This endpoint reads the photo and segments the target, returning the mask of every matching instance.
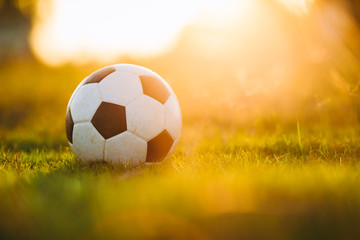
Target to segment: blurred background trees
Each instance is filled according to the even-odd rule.
[[[360,97],[359,99],[360,74],[360,5],[359,1],[353,0],[332,0],[328,1],[320,0],[316,0],[307,16],[309,23],[311,35],[316,36],[315,41],[322,45],[325,58],[321,61],[325,68],[324,71],[328,72],[330,83],[334,85],[340,95],[345,98],[348,98],[352,105],[359,122],[360,120]]]
[[[0,118],[13,121],[24,112],[33,112],[32,118],[55,119],[60,119],[72,92],[81,79],[96,69],[108,64],[127,62],[146,66],[161,74],[173,87],[178,96],[186,119],[220,118],[224,121],[235,121],[239,123],[253,123],[262,118],[295,121],[299,119],[310,122],[316,122],[320,119],[341,124],[345,122],[360,122],[360,3],[356,0],[274,0],[210,1],[213,9],[203,8],[200,3],[197,10],[186,14],[193,14],[191,20],[183,24],[174,44],[162,52],[141,55],[109,48],[109,44],[100,41],[96,47],[88,44],[103,38],[96,35],[108,9],[118,6],[112,1],[100,2],[96,12],[88,14],[91,8],[84,7],[79,9],[69,1],[67,9],[56,0],[0,0],[0,84]],[[103,27],[110,27],[108,39],[113,39],[134,33],[134,43],[143,43],[150,40],[138,34],[142,29],[131,28],[132,20],[127,23],[131,32],[126,32],[117,21],[104,22]],[[56,9],[61,7],[68,25],[63,25]],[[99,21],[88,25],[85,16],[95,16]],[[112,56],[95,58],[104,49]],[[46,32],[60,27],[62,33]],[[174,1],[175,6],[192,3]],[[66,32],[71,25],[76,26],[74,32]],[[61,40],[67,41],[68,49],[62,45]],[[145,7],[154,11],[150,4]],[[168,9],[158,9],[161,13]],[[58,128],[62,130],[62,120]],[[71,45],[73,41],[81,44]],[[80,35],[90,33],[94,35]]]
[[[28,40],[32,25],[32,21],[35,16],[36,4],[36,0],[1,0],[0,3],[0,61],[6,61],[15,58],[31,57],[32,55]]]

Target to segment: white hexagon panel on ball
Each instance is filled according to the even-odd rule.
[[[142,94],[142,88],[140,80],[136,75],[128,72],[115,71],[115,72],[108,76],[103,79],[99,84],[100,91],[103,101],[109,102],[125,106],[130,103],[134,99]]]
[[[113,162],[118,163],[122,162],[128,165],[135,166],[145,162],[147,153],[147,142],[144,140],[133,134],[128,131],[126,131],[111,138],[106,140],[105,147],[105,159]]]
[[[165,129],[165,123],[164,106],[160,103],[154,99],[146,95],[142,95],[134,101],[129,104],[126,108],[127,124],[129,131],[137,135],[147,141],[151,139]]]
[[[75,90],[68,104],[65,121],[66,125],[66,133],[69,143],[75,154],[82,161],[91,161],[100,160],[132,166],[136,166],[146,163],[160,162],[168,158],[174,151],[179,140],[182,122],[179,104],[173,91],[167,83],[157,74],[146,68],[129,64],[118,64],[105,67],[96,71],[84,79]]]
[[[87,121],[90,121],[97,108],[100,104],[102,102],[97,84],[88,84],[83,86],[78,90],[78,91],[76,95],[70,104],[70,107],[72,115],[73,120],[75,123]]]
[[[75,153],[80,160],[85,161],[89,161],[102,160],[104,157],[104,152],[105,140],[98,132],[89,121],[86,123],[79,123],[75,124],[73,131],[73,142],[72,147],[76,149]]]
[[[180,137],[181,132],[182,118],[179,104],[174,94],[171,94],[171,95],[168,99],[164,105],[165,111],[165,128],[171,135],[175,141],[179,139]]]

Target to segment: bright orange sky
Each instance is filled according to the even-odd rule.
[[[176,1],[162,0],[140,0],[124,1],[104,0],[100,1],[92,0],[52,0],[50,5],[46,0],[39,0],[38,9],[38,17],[31,35],[31,45],[36,55],[44,62],[51,65],[60,65],[68,62],[83,63],[94,61],[109,63],[115,60],[119,55],[140,56],[158,55],[168,51],[176,42],[184,27],[196,21],[202,21],[202,25],[216,26],[221,27],[231,25],[233,21],[239,20],[239,15],[246,23],[246,18],[257,13],[257,0],[199,0],[195,1],[189,0]],[[308,0],[277,0],[297,14],[306,10]]]

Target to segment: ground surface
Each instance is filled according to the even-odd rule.
[[[238,124],[234,121],[185,117],[181,141],[174,155],[168,161],[161,164],[142,166],[136,169],[127,169],[102,163],[83,164],[78,161],[67,146],[63,124],[64,107],[66,100],[59,103],[50,98],[55,89],[67,98],[74,86],[63,88],[48,84],[41,77],[37,80],[46,90],[40,98],[38,94],[26,92],[33,87],[23,82],[25,87],[15,81],[2,82],[1,99],[0,202],[0,239],[104,239],[108,238],[185,239],[191,238],[202,239],[354,239],[360,235],[360,146],[359,130],[356,125],[332,125],[299,120],[285,123],[276,119],[272,122],[258,121],[253,124]],[[57,76],[59,80],[68,73],[62,69]],[[44,79],[49,75],[43,68],[39,68]],[[10,97],[4,97],[9,89],[15,89]],[[46,111],[41,109],[42,101],[47,102]],[[3,71],[2,78],[12,76]]]

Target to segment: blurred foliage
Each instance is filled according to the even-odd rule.
[[[31,28],[32,24],[32,18],[34,18],[36,14],[36,0],[23,1],[25,0],[2,0],[0,4],[0,64],[5,61],[9,61],[15,58],[28,58],[32,57],[32,55],[27,38],[30,33]]]
[[[211,119],[219,124],[237,124],[249,128],[259,122],[264,122],[268,128],[276,128],[277,124],[288,125],[300,120],[310,125],[317,122],[331,123],[335,126],[353,125],[358,121],[359,107],[359,27],[356,17],[357,1],[336,1],[315,1],[308,9],[307,13],[299,15],[291,13],[283,6],[272,2],[259,0],[259,14],[250,17],[244,26],[242,16],[236,16],[233,24],[221,26],[211,25],[199,19],[184,29],[176,45],[171,51],[160,56],[141,58],[119,57],[118,61],[143,65],[157,72],[170,83],[179,98],[185,122],[200,121]],[[85,77],[96,69],[102,67],[104,63],[70,64],[59,67],[49,67],[32,58],[25,57],[20,54],[2,61],[0,67],[0,134],[5,140],[8,134],[15,133],[26,138],[34,138],[38,135],[46,135],[48,139],[64,136],[63,129],[63,116],[68,99],[78,83]],[[7,14],[0,14],[0,18],[7,19],[0,31],[21,25],[25,22],[27,26],[36,15],[36,1],[3,1],[1,11]],[[0,45],[1,51],[8,48],[10,53],[14,50],[6,45]]]
[[[328,29],[324,32],[319,31],[319,34],[328,51],[328,66],[330,75],[329,77],[342,95],[348,97],[352,103],[357,114],[358,122],[360,118],[360,94],[359,90],[360,82],[360,14],[360,5],[358,1],[354,0],[349,0],[341,1],[337,0],[327,1],[317,0],[314,8],[309,17],[313,19],[318,16],[321,18],[323,29]],[[315,24],[314,31],[319,27]]]
[[[17,8],[23,13],[33,18],[37,15],[36,14],[37,0],[15,0],[14,3]]]

